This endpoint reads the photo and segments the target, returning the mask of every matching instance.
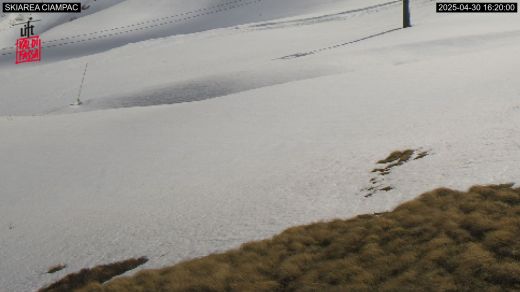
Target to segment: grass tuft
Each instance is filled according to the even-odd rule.
[[[83,288],[90,283],[94,283],[98,284],[103,283],[113,278],[137,267],[147,262],[148,258],[143,257],[136,259],[130,259],[110,264],[97,266],[91,269],[84,269],[77,273],[71,274],[54,283],[47,287],[40,289],[39,292],[59,292],[74,291],[78,289]]]
[[[52,274],[62,270],[66,268],[66,265],[64,264],[57,264],[57,265],[50,267],[47,272],[48,274]]]
[[[386,159],[378,161],[378,164],[396,163],[401,164],[408,161],[413,155],[415,152],[415,150],[409,149],[402,151],[395,151],[390,154]]]

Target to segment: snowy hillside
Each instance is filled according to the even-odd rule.
[[[32,291],[81,268],[144,255],[151,259],[143,268],[158,267],[269,236],[292,225],[389,209],[427,190],[443,186],[463,189],[474,184],[518,182],[520,175],[520,89],[519,76],[520,17],[516,14],[436,14],[434,1],[413,1],[413,28],[400,30],[402,8],[399,2],[372,0],[275,0],[235,1],[127,0],[98,10],[75,20],[57,21],[40,35],[44,41],[44,61],[40,64],[14,65],[8,24],[0,36],[0,96],[0,291]],[[367,191],[377,161],[395,150],[411,148],[430,153],[425,158],[408,162],[377,182],[392,189],[370,195]],[[69,106],[76,100],[86,63],[88,69],[79,106]],[[60,263],[67,264],[64,270],[48,275],[47,268]]]
[[[374,0],[324,0],[320,1],[310,0],[193,0],[156,0],[152,1],[132,0],[124,0],[95,1],[91,0],[81,2],[89,8],[75,21],[69,22],[71,18],[78,15],[35,15],[34,18],[43,20],[36,26],[44,42],[46,60],[60,60],[66,57],[75,57],[103,51],[126,44],[149,39],[181,34],[187,34],[211,29],[293,16],[300,16],[307,13],[318,13],[328,11],[336,11],[340,12],[352,9],[360,8],[373,4],[385,3],[396,1]],[[9,21],[5,21],[0,28],[0,64],[11,61],[18,30],[9,26]]]

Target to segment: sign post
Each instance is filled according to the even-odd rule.
[[[78,95],[75,103],[71,104],[73,106],[78,106],[82,105],[81,99],[81,94],[82,92],[85,79],[88,67],[88,63],[86,63],[81,83],[79,89]]]
[[[412,26],[411,22],[410,9],[410,0],[403,0],[403,28],[407,28]]]

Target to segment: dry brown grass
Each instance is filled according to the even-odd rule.
[[[113,278],[137,267],[147,262],[148,258],[142,257],[137,259],[130,259],[123,261],[110,264],[97,266],[91,269],[84,269],[77,273],[71,274],[45,288],[40,289],[39,292],[62,292],[73,291],[84,287],[91,282],[103,283]],[[66,266],[60,265],[55,268],[61,268],[55,271],[62,270]]]
[[[402,151],[395,151],[390,154],[386,159],[378,161],[378,164],[382,164],[393,163],[393,162],[397,163],[401,163],[401,164],[408,161],[412,156],[415,152],[415,150],[409,149]]]
[[[381,191],[388,192],[394,189],[394,187],[384,184],[384,177],[390,174],[395,168],[399,167],[408,162],[413,158],[413,160],[421,159],[429,155],[428,151],[424,151],[408,149],[403,151],[395,151],[390,154],[387,158],[378,161],[377,164],[384,164],[384,167],[372,169],[373,176],[369,182],[369,186],[362,189],[365,192],[364,197],[368,198]]]
[[[429,152],[427,151],[423,151],[418,154],[417,155],[414,159],[414,160],[418,160],[423,158],[429,155]]]
[[[395,167],[401,166],[402,165],[410,160],[414,154],[415,154],[416,150],[408,149],[409,150],[399,151],[395,151],[390,154],[387,158],[383,160],[380,160],[376,163],[381,164],[387,164],[386,167],[382,168],[377,168],[372,171],[372,173],[378,173],[383,176],[390,174],[391,170]],[[421,158],[427,155],[427,154],[421,157]]]
[[[66,268],[66,265],[64,264],[58,264],[56,265],[55,265],[49,268],[47,272],[48,273],[50,274],[55,273],[62,270]]]
[[[520,200],[520,190],[508,185],[494,186],[476,186],[465,192],[441,189],[426,193],[417,199],[401,205],[391,212],[374,215],[364,215],[348,220],[339,220],[291,228],[269,240],[247,243],[238,249],[185,262],[163,269],[143,271],[132,277],[118,278],[106,284],[92,283],[80,291],[104,291],[108,292],[129,291],[503,291],[520,290]]]

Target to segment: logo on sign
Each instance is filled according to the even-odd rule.
[[[27,22],[18,24],[15,25],[24,25],[24,27],[20,29],[21,38],[18,39],[16,43],[16,64],[32,62],[38,62],[41,60],[42,42],[38,35],[34,35],[34,25],[32,25],[32,22],[37,22],[38,20],[34,21],[30,17]]]

